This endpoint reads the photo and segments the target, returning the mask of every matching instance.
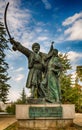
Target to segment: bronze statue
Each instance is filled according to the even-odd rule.
[[[42,59],[44,54],[41,52],[39,52],[40,48],[40,47],[39,43],[34,43],[32,46],[32,50],[34,51],[32,51],[27,48],[26,48],[20,44],[21,43],[14,41],[16,40],[10,39],[11,44],[13,44],[13,47],[14,49],[19,51],[25,55],[28,59],[28,64],[29,72],[27,80],[26,85],[27,88],[31,88],[31,92],[32,94],[31,96],[32,98],[37,97],[35,98],[39,97],[40,94],[39,89],[40,83],[42,80],[42,73],[44,70],[44,66],[42,60],[44,59]]]
[[[61,100],[61,92],[59,82],[59,77],[62,70],[62,65],[58,56],[58,50],[56,49],[54,49],[50,52],[49,52],[46,58],[46,64],[47,62],[46,66],[46,70],[47,68],[45,76],[40,85],[42,86],[40,86],[45,94],[45,99],[50,102],[53,103],[57,102],[58,104]]]
[[[47,78],[48,82],[47,84],[48,90],[49,99],[53,102],[60,102],[61,100],[61,92],[59,83],[59,79],[60,73],[62,70],[62,65],[58,56],[58,50],[57,49],[53,49],[52,53],[52,57],[51,55],[49,62],[48,63]]]
[[[5,22],[5,26],[8,33],[10,42],[13,46],[13,50],[15,51],[17,50],[24,54],[28,59],[28,65],[29,71],[27,80],[26,85],[27,88],[31,88],[31,98],[45,98],[45,100],[52,103],[56,102],[60,102],[61,98],[61,93],[59,83],[59,79],[60,73],[62,69],[62,66],[60,60],[58,56],[58,51],[57,49],[53,49],[53,43],[52,41],[51,47],[48,54],[46,54],[42,52],[40,52],[40,44],[38,43],[33,43],[32,47],[32,51],[22,45],[18,42],[13,39],[10,34],[8,29],[6,19],[6,15],[9,3],[8,3],[5,10],[4,20]]]
[[[32,51],[27,48],[26,48],[19,43],[12,39],[10,39],[10,41],[13,45],[13,47],[14,49],[19,51],[25,55],[28,59],[28,64],[29,72],[27,80],[26,85],[27,88],[31,88],[31,95],[32,93],[31,97],[34,98],[45,98],[47,102],[48,101],[53,103],[54,102],[60,102],[61,98],[59,82],[59,78],[61,70],[62,70],[62,66],[60,60],[58,56],[58,51],[57,49],[53,49],[53,43],[51,46],[50,50],[48,54],[45,54],[41,52],[39,52],[40,48],[40,47],[39,43],[34,43],[32,46],[32,50],[34,51]],[[43,74],[43,79],[42,77]]]

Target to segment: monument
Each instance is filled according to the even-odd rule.
[[[59,81],[60,76],[62,69],[62,65],[60,59],[58,55],[58,50],[53,47],[54,42],[51,43],[50,49],[48,53],[40,52],[40,44],[38,43],[33,43],[32,46],[32,50],[29,50],[29,48],[24,47],[22,44],[14,40],[11,36],[8,29],[6,20],[6,16],[7,10],[9,3],[8,3],[5,10],[4,21],[5,19],[5,26],[6,28],[10,39],[9,39],[14,51],[18,50],[19,51],[25,55],[28,59],[28,67],[29,71],[26,83],[26,87],[31,89],[31,95],[27,100],[26,104],[20,104],[16,105],[16,117],[18,121],[18,124],[19,130],[25,129],[24,130],[30,129],[34,130],[34,129],[38,130],[41,129],[39,130],[47,129],[45,130],[51,129],[53,130],[57,128],[62,128],[73,123],[74,113],[75,113],[75,109],[73,104],[67,104],[69,105],[63,104],[61,102],[61,91]]]

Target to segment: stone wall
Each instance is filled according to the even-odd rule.
[[[61,120],[57,119],[59,120],[56,120],[52,119],[54,120],[48,119],[50,120],[46,119],[44,120],[42,119],[38,120],[18,120],[18,127],[19,129],[17,130],[58,130],[56,129],[60,130],[58,129],[63,130],[63,129],[67,130],[64,128],[66,128],[73,125],[73,120]]]
[[[73,126],[73,120],[75,116],[75,106],[72,104],[65,105],[65,103],[63,106],[63,104],[60,106],[60,104],[27,104],[23,105],[16,105],[16,118],[18,121],[18,130],[67,130],[67,129],[68,127],[72,127],[72,128],[73,129],[68,129],[69,130],[75,130],[72,126]],[[61,115],[57,117],[54,114],[54,116],[52,115],[56,112],[54,111],[51,112],[52,116],[49,117],[49,114],[48,117],[46,115],[45,117],[44,111],[43,110],[41,114],[43,114],[44,114],[44,115],[41,115],[41,117],[39,116],[38,118],[36,113],[34,114],[36,115],[31,118],[29,115],[30,115],[30,108],[33,108],[34,107],[36,112],[37,112],[36,109],[39,108],[44,108],[46,110],[47,107],[49,109],[54,107],[54,108],[56,107],[62,107],[62,118]],[[45,111],[48,112],[50,111]],[[52,110],[54,109],[50,109]]]

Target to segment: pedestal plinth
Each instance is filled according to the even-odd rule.
[[[19,130],[51,130],[49,129],[54,130],[54,129],[56,130],[57,128],[61,128],[65,127],[70,126],[73,124],[73,120],[75,116],[75,106],[72,104],[61,104],[63,105],[57,104],[28,104],[22,105],[22,104],[20,105],[16,105],[16,119],[18,120],[18,124]]]

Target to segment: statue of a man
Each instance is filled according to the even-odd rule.
[[[44,67],[42,61],[43,54],[44,53],[40,52],[39,53],[40,47],[39,43],[34,43],[32,46],[32,50],[34,51],[32,51],[27,48],[26,48],[20,44],[21,43],[14,41],[16,40],[10,39],[10,41],[13,45],[13,49],[16,50],[17,50],[24,54],[28,59],[28,65],[29,71],[27,80],[26,85],[27,88],[31,88],[31,95],[32,93],[31,97],[34,98],[39,98],[37,97],[41,96],[39,89],[40,83],[42,79],[42,72],[44,71]]]

